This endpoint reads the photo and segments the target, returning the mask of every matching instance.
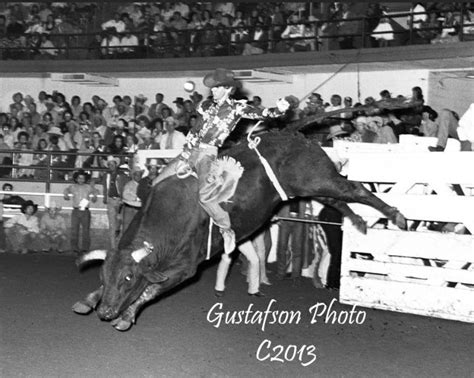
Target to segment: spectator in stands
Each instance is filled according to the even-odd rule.
[[[381,17],[378,24],[372,32],[371,37],[375,39],[378,43],[378,47],[388,47],[391,41],[395,39],[393,27],[391,26],[390,19],[386,17]]]
[[[367,117],[363,116],[358,116],[353,122],[355,130],[350,136],[350,141],[356,142],[369,143],[373,143],[377,136],[377,133],[369,129],[367,125],[368,121]]]
[[[117,11],[116,13],[114,13],[113,19],[107,21],[102,24],[101,26],[103,31],[111,31],[111,29],[115,29],[115,32],[120,33],[124,32],[125,28],[125,23],[122,21],[121,16]]]
[[[148,195],[151,189],[153,180],[158,176],[159,170],[158,159],[151,159],[146,166],[148,172],[144,174],[138,184],[137,189],[137,197],[141,200],[142,204],[146,201]]]
[[[148,111],[148,116],[151,120],[157,117],[161,117],[161,112],[164,107],[170,107],[163,102],[165,96],[161,93],[157,93],[155,96],[155,100],[156,102],[151,105]]]
[[[66,250],[66,243],[67,239],[66,234],[65,219],[58,213],[61,211],[61,207],[57,205],[55,201],[52,201],[49,207],[46,207],[46,212],[41,219],[40,224],[40,232],[39,236],[41,245],[43,251],[48,251],[61,253]]]
[[[18,160],[17,159],[18,164],[21,168],[18,171],[18,178],[32,178],[34,173],[33,169],[24,168],[33,164],[33,156],[32,152],[29,147],[29,144],[25,142],[20,142],[20,148],[22,152],[17,154]]]
[[[37,107],[37,111],[41,116],[45,111],[46,113],[47,109],[45,104],[46,98],[47,100],[47,95],[45,91],[40,91],[38,95],[38,102],[36,103]]]
[[[383,118],[379,116],[368,117],[368,122],[367,127],[372,131],[376,133],[377,135],[373,142],[374,143],[389,144],[393,144],[398,142],[398,141],[391,127],[387,125]]]
[[[429,106],[423,106],[422,115],[422,119],[420,128],[420,132],[423,136],[430,137],[436,137],[438,132],[438,124],[436,123],[436,119],[438,116],[437,112]]]
[[[307,101],[306,106],[303,110],[304,115],[307,116],[311,116],[323,113],[325,112],[321,95],[318,93],[312,93],[309,97]]]
[[[59,51],[53,43],[49,38],[49,35],[45,33],[44,32],[41,36],[39,48],[38,50],[42,58],[49,59],[57,57],[59,53]]]
[[[244,45],[244,49],[241,55],[257,55],[265,53],[267,49],[269,36],[267,31],[263,30],[263,22],[257,22],[254,30],[249,37],[249,42]]]
[[[126,29],[123,36],[120,41],[120,57],[123,58],[134,58],[137,52],[137,49],[139,45],[139,41],[137,36],[133,34],[132,33],[130,29]]]
[[[341,96],[337,94],[333,94],[331,97],[330,101],[330,105],[326,108],[326,112],[334,111],[335,110],[339,110],[345,107],[342,104],[342,100]]]
[[[125,184],[128,180],[127,176],[119,170],[120,159],[110,155],[107,158],[107,164],[108,170],[102,179],[103,191],[103,201],[107,206],[107,213],[109,225],[109,234],[110,246],[112,250],[115,250],[117,245],[117,237],[120,233],[120,225],[121,221],[119,215],[122,202],[121,196]]]
[[[48,143],[46,137],[38,140],[37,147],[34,149],[35,153],[33,156],[33,165],[36,166],[42,167],[42,168],[34,170],[34,176],[35,180],[47,180],[48,174],[46,167],[48,163],[48,155],[44,152],[48,150]]]
[[[0,165],[10,165],[12,164],[12,160],[11,155],[10,153],[0,153]],[[2,134],[0,134],[0,151],[5,150],[9,150],[12,148],[4,142],[4,138]],[[0,167],[0,177],[8,177],[11,171],[11,168],[5,167]]]
[[[42,34],[45,30],[40,18],[38,15],[34,15],[27,29],[25,30],[25,34],[33,34],[35,33]]]
[[[73,119],[79,122],[80,120],[80,115],[83,111],[83,108],[81,103],[81,99],[79,96],[75,95],[71,98],[71,101],[70,110],[73,116]]]
[[[48,140],[49,138],[48,131],[48,127],[43,124],[39,124],[35,126],[34,130],[34,134],[31,139],[32,149],[37,149],[38,147],[39,141],[42,139]]]
[[[135,135],[131,134],[127,134],[126,139],[126,141],[125,152],[129,154],[134,154],[137,152],[138,148],[138,139]]]
[[[115,58],[119,52],[121,47],[120,46],[120,40],[117,36],[115,32],[110,31],[106,33],[101,42],[101,53],[103,58]]]
[[[34,250],[34,246],[36,246],[39,232],[39,225],[38,218],[34,215],[37,211],[38,206],[30,200],[27,200],[21,206],[21,214],[14,216],[4,223],[4,227],[6,232],[6,236],[12,250],[19,253],[24,254],[28,253],[29,250]]]
[[[2,127],[3,136],[4,138],[4,143],[10,148],[8,149],[12,149],[15,141],[15,139],[14,135],[11,130],[11,125],[8,123],[4,123]]]
[[[64,191],[64,199],[69,201],[72,195],[72,199],[73,209],[71,215],[71,237],[70,241],[71,245],[71,250],[78,255],[80,251],[85,252],[90,249],[90,228],[91,216],[89,208],[91,202],[96,202],[97,198],[97,192],[93,185],[87,184],[89,177],[86,172],[82,170],[77,170],[73,176],[74,184],[67,187]],[[79,242],[79,235],[82,228],[82,242],[80,246]]]
[[[281,35],[281,38],[288,41],[286,43],[280,42],[277,47],[277,51],[282,52],[295,52],[294,45],[294,39],[304,37],[304,24],[300,22],[299,15],[295,13],[290,16],[288,21],[288,25]]]
[[[140,116],[144,116],[148,117],[149,110],[149,106],[145,104],[148,99],[144,94],[140,94],[136,96],[135,95],[135,99],[134,110],[135,118],[139,118]]]
[[[37,105],[33,102],[27,105],[27,106],[31,121],[32,126],[35,126],[41,123],[41,116],[37,111]]]
[[[244,22],[241,22],[235,26],[238,28],[232,30],[230,39],[231,43],[231,51],[232,55],[242,55],[244,51],[245,46],[251,41],[251,37],[249,35],[249,31],[245,27]]]
[[[165,130],[161,138],[160,143],[160,149],[177,149],[181,150],[186,143],[186,136],[175,128],[179,126],[178,121],[172,117],[169,117],[164,120],[164,126]]]
[[[24,107],[23,100],[23,94],[20,92],[16,92],[18,93],[13,94],[12,98],[13,102],[9,107],[11,113],[14,108],[18,109],[16,110],[18,111],[22,111]]]
[[[59,123],[60,117],[59,112],[56,106],[56,104],[53,100],[51,96],[47,96],[47,97],[44,103],[46,107],[46,111],[41,114],[43,118],[43,122],[46,124],[50,124],[50,122],[52,122],[56,127]],[[48,112],[51,117],[51,121],[44,119],[44,115]]]
[[[146,128],[144,128],[139,131],[137,135],[142,141],[143,142],[139,144],[138,149],[141,150],[159,149],[159,144],[154,141],[151,131]]]
[[[134,166],[131,172],[131,179],[124,186],[122,196],[123,205],[122,212],[122,233],[124,233],[127,229],[135,215],[137,214],[142,206],[142,202],[137,194],[138,184],[142,177],[143,171],[140,167]]]
[[[3,196],[2,203],[5,205],[18,205],[20,206],[22,205],[27,201],[21,197],[22,196],[7,194],[5,193]],[[12,192],[14,188],[13,189],[13,185],[9,183],[5,183],[2,187],[2,191],[8,192]]]

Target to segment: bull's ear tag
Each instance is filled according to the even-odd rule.
[[[135,262],[138,263],[144,258],[150,254],[153,250],[153,246],[152,244],[145,241],[144,242],[144,247],[132,252],[131,255]]]

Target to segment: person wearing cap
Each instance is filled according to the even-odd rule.
[[[123,207],[122,212],[122,234],[126,231],[134,216],[138,213],[142,206],[142,202],[137,193],[138,186],[142,176],[145,171],[136,165],[132,168],[131,175],[131,179],[124,186],[122,194]]]
[[[211,89],[213,97],[212,101],[207,101],[198,107],[198,112],[202,115],[203,121],[194,129],[189,132],[186,138],[187,143],[182,154],[175,160],[176,164],[169,164],[153,184],[172,174],[176,173],[178,162],[181,161],[185,167],[191,167],[196,170],[199,182],[199,196],[203,196],[207,189],[209,172],[213,161],[216,160],[218,151],[241,118],[256,119],[276,118],[282,116],[289,107],[289,103],[283,99],[277,100],[277,107],[260,109],[250,105],[244,100],[235,100],[231,96],[240,85],[240,82],[235,79],[232,71],[222,68],[218,68],[213,72],[206,75],[203,80],[204,85]],[[235,248],[235,234],[231,227],[231,223],[229,215],[219,204],[212,201],[206,202],[199,200],[202,206],[220,228],[223,236],[226,254],[230,254]]]
[[[111,249],[115,250],[117,246],[117,236],[120,232],[120,225],[121,223],[120,212],[122,204],[122,200],[121,196],[125,185],[129,178],[119,169],[120,159],[109,154],[106,161],[108,169],[107,173],[103,177],[102,181],[103,189],[103,203],[107,205],[107,214],[109,225],[109,237]]]
[[[75,183],[67,187],[64,191],[64,200],[70,200],[72,195],[72,203],[73,209],[71,215],[71,250],[76,253],[88,251],[90,247],[90,229],[91,215],[89,209],[90,202],[96,202],[97,198],[97,191],[93,185],[87,183],[89,176],[83,169],[74,172],[73,179]],[[79,248],[79,234],[82,227],[82,248]]]
[[[34,248],[30,248],[36,245],[37,238],[39,234],[39,224],[37,216],[34,215],[39,207],[30,200],[27,200],[21,206],[21,214],[14,216],[4,223],[4,226],[6,233],[7,240],[14,251],[25,255],[30,250]]]
[[[61,207],[54,201],[52,201],[49,206],[45,208],[46,212],[41,219],[40,224],[40,243],[41,241],[43,251],[52,251],[61,253],[66,250],[66,243],[67,239],[66,234],[65,219],[58,213],[61,211]]]

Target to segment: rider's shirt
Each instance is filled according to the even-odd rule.
[[[217,147],[221,147],[228,136],[237,124],[241,118],[252,119],[276,118],[284,114],[276,108],[260,108],[247,104],[247,100],[238,100],[228,99],[221,105],[214,103],[205,103],[199,106],[197,110],[201,113],[203,120],[200,126],[190,131],[187,136],[187,144],[189,148],[198,147],[199,143],[203,143]]]

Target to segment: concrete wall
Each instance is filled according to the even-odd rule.
[[[378,99],[380,90],[387,89],[395,95],[401,94],[410,95],[412,86],[419,86],[423,89],[424,93],[428,93],[428,70],[373,71],[357,73],[354,66],[349,66],[318,88],[326,80],[331,77],[333,73],[315,73],[292,75],[293,83],[266,83],[244,82],[244,86],[249,96],[258,95],[262,97],[265,106],[273,106],[278,98],[291,94],[301,98],[315,90],[323,95],[324,99],[328,101],[332,94],[337,93],[343,96],[351,96],[357,103],[358,85],[360,89],[360,101],[371,95]],[[98,95],[110,103],[114,95],[137,95],[141,93],[149,98],[147,105],[153,103],[156,92],[162,92],[165,96],[165,102],[172,106],[172,102],[177,96],[186,98],[190,95],[184,91],[183,85],[188,79],[196,82],[196,89],[206,97],[210,91],[202,85],[202,77],[185,76],[178,78],[126,78],[117,76],[119,80],[119,87],[91,87],[74,83],[55,82],[47,78],[0,77],[0,110],[5,111],[11,102],[12,94],[19,91],[25,94],[29,94],[36,98],[39,91],[44,90],[50,93],[55,89],[63,93],[69,98],[73,95],[79,95],[83,101],[90,101],[92,95]]]

